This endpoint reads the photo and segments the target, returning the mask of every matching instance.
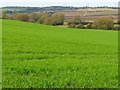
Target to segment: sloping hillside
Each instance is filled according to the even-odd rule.
[[[2,35],[3,49],[2,75],[3,83],[2,81],[3,88],[32,88],[30,87],[37,88],[92,88],[114,88],[118,87],[118,50],[117,46],[118,42],[118,32],[116,31],[91,30],[86,30],[72,29],[57,27],[50,26],[37,24],[23,22],[7,20],[3,20],[3,31]]]

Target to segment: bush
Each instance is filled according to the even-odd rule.
[[[94,28],[99,29],[112,30],[114,27],[114,21],[110,18],[98,18],[100,19],[96,19],[93,24],[94,26]]]
[[[7,14],[2,14],[2,19],[7,19],[8,18]]]
[[[116,25],[115,27],[114,25],[114,30],[120,30],[120,25]]]
[[[32,22],[33,23],[38,21],[39,20],[39,16],[38,13],[32,13],[30,14],[29,15],[29,22]]]
[[[80,29],[85,29],[85,26],[83,25],[81,25]]]
[[[24,14],[20,13],[21,14],[14,14],[14,18],[12,19],[23,21],[28,22],[29,21],[29,17],[28,14]]]
[[[75,26],[77,27],[75,28],[81,28],[82,25],[80,24]]]
[[[69,23],[68,28],[75,28],[77,26],[74,24],[70,24]]]
[[[65,19],[64,18],[64,14],[53,14],[51,17],[51,19],[52,23],[51,21],[52,25],[56,26],[54,25],[63,25],[63,23]]]
[[[51,17],[47,17],[44,21],[43,24],[50,25],[52,25],[52,22]]]
[[[77,25],[76,24],[76,28],[83,29],[85,29],[85,26],[81,24]]]
[[[91,23],[90,23],[86,25],[86,29],[92,29],[93,28]]]
[[[117,24],[120,24],[120,20],[119,21],[118,19]]]

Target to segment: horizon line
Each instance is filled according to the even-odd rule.
[[[48,5],[44,6],[30,6],[24,5],[26,6],[22,5],[24,6],[20,5],[21,6],[17,5],[7,5],[5,6],[0,6],[0,8],[9,7],[40,7],[38,8],[47,7],[56,7],[54,6],[61,7],[79,7],[77,8],[82,7],[120,7],[118,6],[109,6],[105,5],[95,6],[86,6],[88,5],[84,6],[72,6],[60,5],[50,5],[46,6]]]

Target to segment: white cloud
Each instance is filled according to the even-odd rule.
[[[103,0],[2,0],[2,6],[51,6],[60,5],[75,6],[79,6],[83,5],[83,6],[88,4],[89,3],[93,3],[90,5],[97,5],[95,6],[100,5],[105,5],[103,4],[107,5],[111,4],[112,7],[112,4],[114,5],[114,3],[111,3],[112,2],[116,2],[116,3],[120,0],[105,0],[107,1]],[[107,3],[109,4],[106,4]]]
[[[103,0],[0,0],[0,1],[4,2],[8,2],[6,3],[11,2],[59,2],[57,3],[62,2],[118,2],[120,0],[105,0],[107,1]]]

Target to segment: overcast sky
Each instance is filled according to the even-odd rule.
[[[88,6],[94,6],[92,7],[97,6],[118,6],[118,3],[120,0],[0,0],[0,7],[9,6],[29,6],[36,7],[51,6],[78,6],[78,7],[90,5]]]

